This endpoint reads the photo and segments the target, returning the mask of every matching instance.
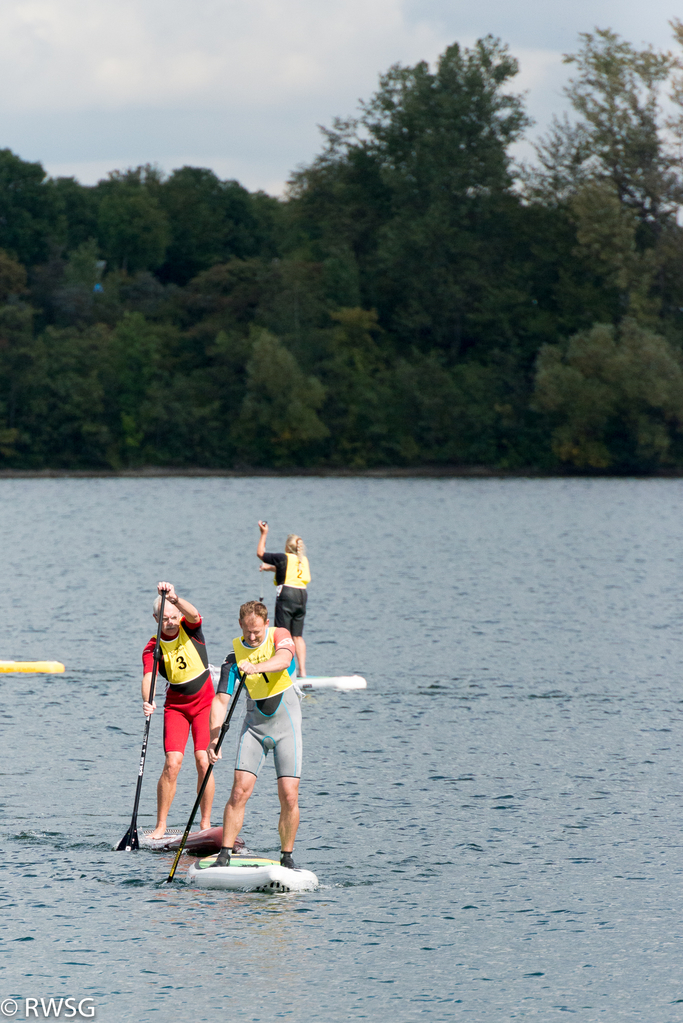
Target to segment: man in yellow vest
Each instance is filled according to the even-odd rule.
[[[215,753],[215,745],[240,673],[244,675],[248,694],[247,709],[238,746],[232,791],[224,813],[222,847],[215,866],[228,866],[234,844],[242,827],[246,804],[253,791],[260,768],[269,752],[273,751],[281,810],[278,827],[281,845],[281,865],[293,868],[292,854],[299,821],[298,794],[302,760],[301,715],[300,700],[294,685],[294,643],[287,629],[270,627],[267,609],[260,601],[249,601],[241,606],[239,620],[242,635],[233,641],[233,650],[221,668],[221,678],[211,709],[211,741],[207,750],[210,762],[215,764],[222,752]]]
[[[210,709],[214,695],[200,613],[192,604],[177,595],[172,584],[164,581],[158,583],[158,592],[166,595],[160,642],[162,656],[157,671],[166,681],[166,697],[164,707],[164,740],[165,764],[157,786],[157,822],[151,838],[162,838],[166,831],[167,817],[175,794],[177,780],[190,730],[192,730],[199,789],[209,765],[206,749],[210,738],[209,727]],[[152,637],[143,652],[143,675],[142,686],[143,712],[148,717],[156,708],[156,702],[149,702],[156,637]],[[201,802],[201,828],[209,828],[215,784],[211,775]],[[155,601],[153,613],[157,622],[161,600],[160,595]]]

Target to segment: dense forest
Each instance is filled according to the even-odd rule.
[[[533,127],[513,86],[518,64],[501,42],[488,36],[469,49],[452,44],[434,65],[394,66],[380,77],[377,92],[352,116],[334,121],[315,160],[294,172],[282,200],[221,180],[211,170],[186,166],[166,176],[151,166],[112,173],[93,187],[46,175],[42,166],[0,149],[0,468],[120,469],[145,465],[229,468],[481,465],[559,471],[647,472],[683,466],[683,228],[676,219],[683,200],[683,61],[675,54],[637,48],[607,29],[580,36],[567,91],[573,115],[555,120],[528,166],[515,163],[510,150]],[[674,22],[675,43],[683,44],[683,24]]]

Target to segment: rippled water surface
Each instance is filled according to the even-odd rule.
[[[65,479],[0,481],[3,621],[1,658],[56,658],[68,665],[65,676],[2,676],[0,785],[0,999],[30,997],[90,997],[100,1021],[372,1021],[378,1023],[463,1020],[552,1019],[564,1011],[581,1020],[666,1022],[683,1019],[682,687],[679,679],[683,548],[683,481],[643,480]],[[304,773],[297,861],[317,872],[322,886],[314,893],[280,896],[201,892],[180,882],[160,887],[172,860],[164,854],[111,852],[129,822],[144,721],[139,700],[140,650],[153,631],[150,606],[157,578],[170,578],[203,612],[210,659],[217,663],[231,646],[239,603],[259,595],[256,519],[271,523],[270,549],[281,549],[287,531],[303,533],[313,572],[306,631],[311,674],[363,673],[368,692],[319,694],[304,701]],[[243,834],[252,850],[276,852],[278,808],[273,767],[266,765],[249,806]],[[153,721],[140,821],[153,823],[155,784],[162,762],[160,714]],[[184,827],[193,797],[193,764],[184,766],[170,822]],[[216,824],[230,789],[236,730],[217,774]]]

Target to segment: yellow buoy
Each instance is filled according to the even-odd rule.
[[[0,673],[62,673],[66,670],[64,664],[56,661],[0,661]]]

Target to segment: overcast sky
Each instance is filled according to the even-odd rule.
[[[74,175],[84,183],[93,183],[113,169],[154,162],[166,171],[187,164],[210,167],[223,178],[236,178],[249,188],[280,193],[291,169],[310,160],[321,147],[317,125],[354,112],[359,97],[368,97],[376,87],[378,74],[396,62],[432,61],[455,40],[467,45],[488,32],[501,37],[521,63],[518,89],[528,91],[528,107],[541,129],[563,105],[561,90],[568,73],[560,58],[577,47],[578,32],[609,26],[632,41],[669,49],[672,43],[668,20],[677,14],[671,3],[655,0],[645,4],[627,0],[525,0],[306,0],[85,0],[5,0],[0,7],[0,148],[9,147],[24,159],[40,160],[52,175]]]

